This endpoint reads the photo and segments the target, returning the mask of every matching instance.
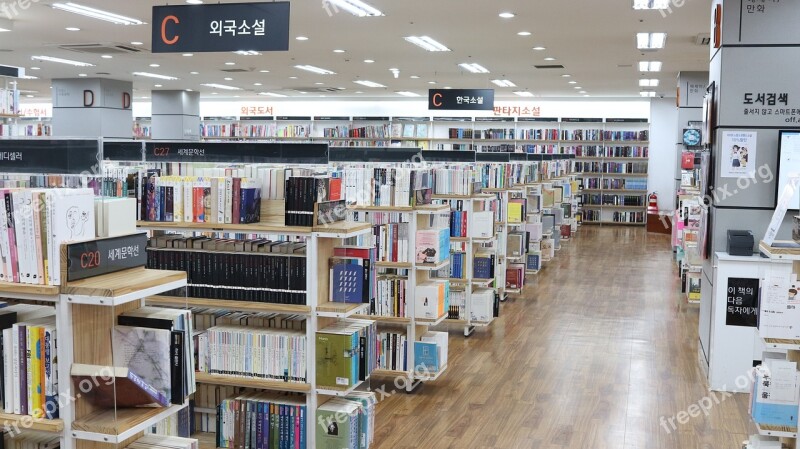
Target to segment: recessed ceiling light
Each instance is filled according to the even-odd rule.
[[[543,59],[546,61],[554,61],[557,59],[553,57],[547,57]]]
[[[254,86],[262,86],[262,83],[257,83],[259,82],[255,83],[254,82]]]
[[[520,36],[530,36],[531,34],[530,32],[526,31],[523,31],[516,33]]]
[[[102,10],[74,3],[70,2],[65,3],[56,3],[52,4],[52,8],[92,18],[109,22],[120,25],[143,25],[145,22],[134,18],[128,17]]]
[[[572,80],[567,83],[569,84],[577,84],[577,81]]]
[[[390,72],[392,72],[394,78],[397,79],[399,78],[400,74],[400,70],[396,68],[389,68]]]
[[[332,51],[335,53],[345,53],[346,51],[342,49],[336,49]]]
[[[577,90],[579,90],[583,88],[579,86],[578,86],[574,86],[573,88]]]
[[[193,53],[183,53],[182,56],[186,57],[190,57],[194,56]]]
[[[133,41],[132,40],[131,45],[139,46],[143,45],[143,42],[137,41]]]
[[[638,10],[657,10],[668,9],[670,0],[634,0],[633,5],[633,9]]]
[[[297,35],[296,40],[301,41],[307,41],[309,38],[305,36],[298,36]]]
[[[35,80],[40,78],[39,77],[30,75],[26,75],[21,77],[21,79]]]
[[[540,46],[533,47],[533,50],[538,51],[542,51],[546,50],[546,47],[541,46]]]
[[[512,81],[504,79],[496,79],[491,82],[498,86],[503,87],[516,87],[516,86]]]
[[[490,73],[490,71],[484,67],[476,63],[462,63],[458,65],[471,73],[481,74]]]
[[[189,88],[184,90],[188,91],[186,92],[191,92],[194,90]]]
[[[114,57],[111,55],[102,55],[101,58],[106,59],[111,59]]]
[[[506,19],[515,17],[515,14],[510,12],[503,12],[499,14],[499,17],[504,18]]]
[[[197,75],[200,73],[196,71],[193,71],[189,73],[192,75]]]
[[[662,70],[662,65],[663,65],[661,61],[639,61],[639,70],[642,72],[658,72]]]
[[[568,78],[572,76],[569,74],[562,74],[561,76],[565,78]]]
[[[186,0],[186,3],[191,4],[202,4],[203,2],[203,0]]]
[[[227,85],[212,83],[205,83],[201,85],[203,86],[225,90],[231,90],[236,91],[241,90],[241,88]]]
[[[25,96],[28,98],[34,98],[34,95],[29,95],[31,94]]]
[[[449,48],[439,42],[428,36],[408,36],[403,38],[408,42],[409,42],[422,48],[427,51],[436,52],[447,52],[451,51]]]
[[[218,95],[218,93],[216,92],[212,92],[211,95]]]
[[[664,48],[667,34],[662,32],[652,33],[648,33],[637,33],[636,38],[637,48],[640,50],[655,50],[659,49]]]
[[[296,65],[295,68],[303,70],[322,75],[335,75],[336,73],[332,71],[314,66],[310,65]]]
[[[40,67],[30,67],[31,70],[40,70]]]
[[[642,87],[656,87],[660,84],[658,79],[640,79],[639,82],[639,86]]]
[[[527,91],[515,91],[514,94],[515,94],[522,97],[532,97],[535,95],[531,92]]]
[[[268,70],[261,70],[258,72],[263,73],[270,73],[270,71]]]
[[[47,56],[32,56],[31,60],[42,61],[59,63],[81,67],[91,67],[95,65],[93,64],[77,61],[66,59]]]
[[[372,16],[372,17],[385,15],[381,11],[370,5],[360,0],[326,0],[336,8],[341,8],[354,15],[360,17]]]
[[[434,81],[429,81],[428,84],[432,84],[433,85],[438,84]]]
[[[154,87],[159,88],[163,87],[163,85],[159,84],[155,84]]]
[[[396,93],[399,95],[406,97],[419,97],[422,96],[418,94],[413,92],[407,91],[397,91]]]
[[[316,82],[315,85],[324,85],[324,83],[320,82]]]
[[[287,95],[271,92],[259,92],[258,95],[274,97],[287,97]]]
[[[230,77],[225,77],[224,80],[227,81],[231,81],[234,79]]]
[[[153,68],[157,68],[160,67],[160,64],[153,63],[153,64],[148,65]]]
[[[353,82],[367,87],[378,88],[385,88],[386,86],[376,82],[365,80],[358,80]]]
[[[413,79],[419,79],[420,77],[416,75],[411,75],[410,78]]]
[[[232,66],[236,64],[235,62],[225,62],[225,65],[230,66]]]
[[[588,92],[584,90],[583,90],[578,92],[581,94],[585,94]]]
[[[262,55],[260,52],[252,50],[240,50],[234,52],[235,54],[243,56],[258,56]]]
[[[289,79],[298,79],[298,77],[296,76],[290,76]]]
[[[360,91],[356,91],[355,94],[362,94],[365,92]]]
[[[375,61],[370,59],[366,59],[365,58],[364,63],[369,63],[367,64],[374,63]]]
[[[447,90],[449,90],[453,88],[449,86],[445,86],[444,89]]]
[[[135,76],[139,76],[159,79],[168,80],[178,80],[178,78],[176,77],[169,76],[157,74],[146,72],[133,72],[132,74]]]
[[[81,31],[81,29],[77,27],[66,27],[65,29],[68,31],[77,32],[77,31]]]
[[[656,96],[656,92],[654,91],[641,91],[640,94],[640,96],[645,97],[654,97]]]
[[[590,95],[584,95],[584,97],[590,97]]]

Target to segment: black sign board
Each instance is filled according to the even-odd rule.
[[[469,163],[474,163],[476,160],[476,153],[473,151],[449,151],[427,150],[422,152],[422,156],[425,162],[441,162],[445,163],[449,162],[460,163],[458,162]]]
[[[274,117],[272,116],[243,116],[238,120],[243,121],[274,121]]]
[[[72,175],[84,173],[92,173],[98,169],[99,145],[98,140],[42,140],[23,139],[19,140],[0,140],[0,172],[9,173],[42,173]]]
[[[503,152],[478,152],[475,154],[476,158],[476,162],[510,162],[509,153]]]
[[[476,117],[475,120],[477,122],[513,122],[515,118],[511,117]]]
[[[144,147],[142,142],[103,142],[103,159],[111,161],[127,161],[138,162],[143,161],[143,149]]]
[[[429,89],[429,110],[483,110],[494,111],[494,89]]]
[[[604,119],[600,118],[562,118],[562,122],[567,123],[602,123]]]
[[[523,162],[529,160],[527,154],[525,153],[509,153],[509,157],[510,161],[515,162]]]
[[[431,121],[431,117],[394,117],[394,121],[401,121],[420,122],[424,122]]]
[[[648,119],[638,118],[607,118],[606,121],[608,123],[648,123]]]
[[[67,281],[74,281],[133,268],[145,266],[147,262],[146,246],[148,241],[146,232],[131,235],[76,243],[67,244]]]
[[[726,325],[730,326],[753,327],[757,327],[758,322],[759,300],[759,279],[751,278],[728,278],[727,287]]]
[[[203,117],[203,121],[236,121],[238,117],[232,116],[206,116],[208,117]]]
[[[371,116],[373,117],[365,116],[357,116],[352,118],[354,122],[355,121],[388,121],[391,119],[388,117],[381,117]]]
[[[193,5],[153,6],[152,26],[152,53],[211,52],[264,51],[289,51],[290,2],[273,2],[271,3],[236,3]]]
[[[558,118],[548,117],[519,117],[517,122],[558,122],[559,120]]]
[[[386,163],[419,162],[423,159],[419,148],[392,148],[378,147],[374,148],[356,147],[331,147],[329,150],[329,158],[331,162],[357,162],[370,163],[374,162],[381,163]]]
[[[350,121],[350,117],[340,116],[318,116],[313,118],[315,119],[313,120],[320,121]]]
[[[0,76],[5,77],[19,78],[24,75],[24,69],[17,67],[10,66],[0,65]]]
[[[252,143],[230,142],[214,143],[192,142],[147,142],[145,156],[146,162],[192,162],[237,163],[328,164],[328,144],[300,143]]]
[[[544,160],[543,155],[541,154],[527,154],[527,157],[528,161],[540,161]]]
[[[312,118],[309,116],[279,116],[278,115],[277,120],[282,121],[311,121]]]

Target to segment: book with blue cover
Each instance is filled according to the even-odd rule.
[[[440,370],[439,353],[437,344],[433,342],[414,341],[414,358],[416,366],[415,370],[426,372],[435,373]]]
[[[332,259],[330,271],[330,295],[329,299],[331,302],[356,304],[363,302],[364,296],[364,273],[365,267],[355,262],[356,259]]]

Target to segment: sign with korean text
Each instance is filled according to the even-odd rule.
[[[74,174],[89,173],[98,166],[98,140],[56,140],[22,139],[10,140],[0,140],[0,173],[35,173]]]
[[[541,118],[541,106],[523,105],[519,106],[495,106],[493,109],[495,116],[506,117],[520,117]],[[558,121],[557,117],[554,121]]]
[[[494,89],[429,89],[429,110],[479,110],[490,111],[494,110]]]
[[[273,2],[271,3],[236,3],[193,5],[153,6],[152,53],[264,51],[289,51],[289,34],[290,2]]]
[[[800,44],[800,29],[796,26],[798,14],[800,14],[800,2],[789,0],[739,0],[726,3],[722,19],[722,25],[724,32],[722,36],[722,45],[779,45]]]
[[[268,106],[261,104],[245,104],[240,107],[240,116],[244,117],[253,116],[274,116],[274,110],[273,106]]]
[[[67,281],[74,281],[144,266],[147,262],[146,246],[148,241],[146,232],[131,235],[70,244],[67,247],[68,264],[67,269]]]
[[[146,143],[145,154],[145,161],[150,162],[199,162],[222,163],[267,163],[328,164],[328,145],[316,143],[277,143],[203,142],[153,142]]]
[[[757,327],[758,320],[759,300],[759,279],[747,278],[728,278],[727,287],[726,325],[730,326],[753,327]]]

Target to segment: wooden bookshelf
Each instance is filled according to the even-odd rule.
[[[764,436],[768,436],[790,438],[797,438],[798,431],[797,427],[792,427],[771,425],[761,424],[755,423],[757,429],[759,434]]]
[[[198,445],[199,449],[217,449],[217,441],[215,433],[203,432],[199,432],[191,435],[191,438],[198,439]]]
[[[407,325],[411,323],[411,318],[399,317],[379,316],[360,314],[356,314],[351,317],[357,319],[372,320],[381,323],[392,324]]]
[[[257,302],[226,300],[184,297],[162,296],[151,296],[146,299],[149,304],[174,306],[179,308],[188,307],[196,307],[231,310],[247,312],[266,313],[273,313],[297,315],[311,315],[311,310],[310,306],[300,305],[278,304]]]
[[[380,268],[406,269],[411,269],[414,265],[409,262],[394,262],[379,261],[375,262],[375,267]]]
[[[312,233],[312,228],[308,227],[292,226],[286,226],[283,221],[275,220],[271,221],[263,221],[259,223],[249,224],[230,224],[208,223],[170,222],[158,222],[138,221],[136,226],[143,229],[173,231],[210,232],[226,232],[237,233],[260,234],[297,235],[304,235]]]
[[[763,239],[759,244],[759,249],[762,254],[772,259],[777,259],[800,260],[800,244],[798,244],[793,241],[775,241],[772,246],[768,245]]]
[[[69,282],[62,288],[62,293],[68,297],[68,301],[79,302],[84,301],[74,301],[76,296],[88,298],[93,298],[94,303],[106,305],[102,299],[112,299],[133,300],[138,293],[146,297],[145,291],[163,287],[168,289],[167,284],[186,284],[187,273],[180,271],[150,270],[143,268],[136,268],[115,273],[98,276],[77,281]],[[183,285],[177,285],[173,289]]]
[[[411,373],[407,371],[395,370],[381,369],[377,369],[372,372],[371,376],[380,377],[395,377],[393,378],[402,377],[409,377]]]
[[[127,438],[125,435],[142,431],[149,425],[173,414],[185,406],[183,405],[174,405],[169,407],[147,408],[136,408],[104,409],[98,410],[79,419],[74,420],[72,424],[72,430],[97,434],[107,435],[113,437],[119,436]]]
[[[369,304],[359,303],[361,304],[352,304],[329,302],[319,303],[316,311],[319,316],[335,318],[346,318],[358,314],[368,308]]]
[[[0,282],[0,297],[5,297],[17,295],[23,295],[50,296],[54,297],[58,295],[60,291],[59,286],[34,285],[4,282]]]
[[[26,415],[19,415],[4,413],[0,413],[0,422],[2,422],[10,428],[18,427],[21,429],[25,429],[51,433],[61,433],[64,429],[64,422],[60,419],[46,420],[48,419],[34,419],[33,417]]]
[[[311,385],[307,383],[293,383],[262,379],[211,374],[199,372],[195,372],[196,383],[206,384],[247,388],[285,392],[302,393],[307,393],[311,391]]]

